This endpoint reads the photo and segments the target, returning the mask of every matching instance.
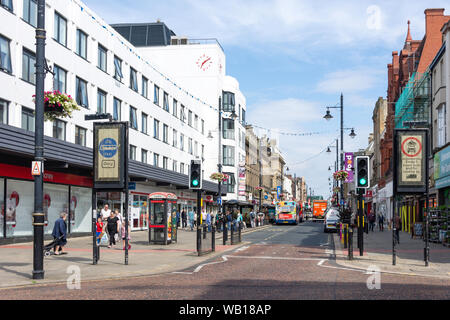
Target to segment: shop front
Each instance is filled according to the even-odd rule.
[[[59,172],[47,171],[44,174],[44,208],[45,220],[44,233],[49,236],[52,232],[54,223],[59,217],[61,212],[69,213],[67,222],[69,234],[82,234],[91,232],[92,192],[92,179],[88,177]],[[0,163],[0,235],[2,239],[28,237],[33,236],[32,217],[34,206],[34,183],[30,168],[15,165]]]

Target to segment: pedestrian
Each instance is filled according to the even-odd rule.
[[[379,214],[378,219],[378,226],[380,231],[384,231],[384,218],[383,214]]]
[[[186,228],[187,226],[187,220],[186,222],[187,218],[186,211],[184,210],[183,209],[181,213],[182,223],[182,228]]]
[[[241,226],[242,229],[242,227],[246,228],[243,225],[243,217],[241,212],[240,211],[237,215],[237,220],[236,218],[237,223],[236,225],[238,231]]]
[[[109,205],[107,204],[105,204],[103,210],[102,208],[101,213],[102,219],[105,223],[106,221],[111,214],[111,210],[109,209]]]
[[[128,223],[125,222],[127,221],[124,221],[123,225],[122,223],[122,232],[121,230],[122,236],[123,246],[123,250],[125,250],[126,240],[125,242],[126,237],[125,233],[125,224],[127,224],[127,235],[128,243],[128,250],[130,250],[131,246],[131,242],[130,225],[130,221],[128,221]]]
[[[191,209],[189,212],[189,217],[188,215],[189,221],[190,230],[193,231],[194,224],[194,220],[195,216],[193,211]]]
[[[250,212],[250,216],[251,228],[255,228],[256,224],[255,226],[255,212],[253,210]]]
[[[113,211],[110,216],[110,217],[107,218],[106,228],[108,232],[109,239],[109,243],[108,248],[112,248],[111,247],[116,245],[116,241],[115,237],[119,230],[118,223],[119,219]]]
[[[207,214],[204,208],[201,213],[202,217],[201,224],[206,224],[207,216]]]
[[[97,218],[96,229],[96,233],[97,245],[100,245],[100,242],[103,235],[104,228],[104,224],[101,217],[99,217]]]
[[[370,231],[374,232],[374,228],[376,220],[376,219],[375,215],[372,210],[371,210],[368,217],[369,223],[369,227]]]
[[[401,227],[401,223],[400,218],[398,215],[395,215],[393,222],[394,221],[395,234],[397,243],[400,244],[399,233]]]
[[[55,255],[66,254],[63,250],[63,246],[67,244],[67,238],[66,240],[67,231],[66,233],[67,227],[66,222],[65,222],[67,218],[67,213],[65,212],[61,212],[60,214],[60,218],[58,218],[55,222],[53,230],[52,235],[55,241],[56,241],[53,250]]]
[[[119,210],[120,209],[115,209],[115,215],[118,219],[118,236],[121,240],[122,234],[121,236],[121,231],[124,220],[124,219],[122,215]]]
[[[218,212],[216,216],[216,227],[218,231],[218,232],[222,232],[223,230],[223,222],[224,222],[223,218],[223,214],[220,212]]]
[[[194,223],[194,227],[197,227],[197,213],[195,210],[194,214],[194,218],[193,223]]]
[[[232,215],[230,211],[227,211],[226,214],[227,230],[228,231],[232,230],[231,229],[231,223],[233,219]]]

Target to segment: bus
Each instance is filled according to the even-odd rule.
[[[297,225],[299,221],[300,209],[298,204],[294,201],[283,201],[279,202],[275,202],[275,224],[293,224]]]

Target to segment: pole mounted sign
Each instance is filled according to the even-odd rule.
[[[427,129],[396,129],[394,139],[394,192],[398,194],[409,194],[426,193],[427,191],[428,169],[426,152],[428,147],[427,134]]]
[[[126,151],[125,149],[127,145],[125,137],[125,124],[120,122],[110,122],[106,123],[94,123],[94,189],[126,189],[125,180],[125,157]]]

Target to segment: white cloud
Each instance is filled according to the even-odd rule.
[[[318,92],[329,93],[333,93],[348,92],[352,93],[356,92],[365,91],[371,89],[380,82],[384,81],[386,77],[386,70],[373,69],[367,68],[359,68],[357,69],[353,69],[336,71],[326,74],[323,80],[317,84],[316,89]]]

